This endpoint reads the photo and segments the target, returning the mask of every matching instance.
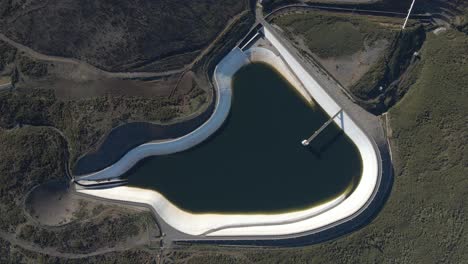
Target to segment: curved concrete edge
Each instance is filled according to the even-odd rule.
[[[213,134],[216,130],[220,128],[228,116],[231,104],[232,94],[231,83],[233,74],[249,61],[245,54],[239,49],[235,48],[216,66],[214,75],[216,94],[216,103],[214,111],[210,118],[198,128],[186,135],[175,139],[157,142],[150,142],[139,146],[126,153],[120,160],[108,167],[96,172],[79,176],[75,176],[75,180],[84,182],[89,181],[101,181],[119,177],[129,170],[141,160],[147,157],[175,153],[186,150],[194,146],[199,144]]]
[[[280,226],[284,224],[298,222],[316,216],[340,203],[346,199],[346,194],[343,194],[330,201],[306,210],[277,214],[230,214],[208,213],[198,214],[185,211],[175,206],[162,195],[156,191],[124,186],[104,189],[85,189],[77,190],[77,192],[106,199],[144,204],[148,205],[154,209],[164,221],[172,227],[179,231],[189,235],[198,236],[202,235],[211,236],[220,230],[224,230],[227,228],[237,228],[245,226],[251,227],[258,226]],[[258,235],[255,231],[248,235]]]
[[[337,116],[334,121],[354,143],[357,147],[361,156],[363,168],[360,182],[350,196],[340,203],[318,215],[305,219],[287,224],[255,226],[247,226],[223,229],[209,234],[215,236],[249,236],[256,235],[260,236],[277,235],[285,235],[293,233],[300,233],[320,228],[345,219],[353,215],[368,204],[378,186],[379,170],[379,160],[376,147],[364,132],[351,118],[346,112],[342,112],[342,114]],[[268,28],[263,27],[264,37],[276,48],[282,58],[292,70],[296,76],[308,92],[330,117],[342,109],[333,99],[306,70]]]
[[[307,91],[302,84],[298,79],[292,72],[288,67],[283,60],[272,51],[266,48],[260,47],[252,47],[244,52],[248,57],[251,62],[259,62],[267,64],[272,67],[281,74],[281,76],[287,80],[299,93],[306,101],[312,104],[313,100],[311,96]]]
[[[379,168],[377,153],[371,141],[346,113],[342,112],[334,120],[344,131],[357,146],[363,162],[363,170],[361,180],[353,192],[347,197],[345,193],[326,203],[304,210],[278,214],[195,214],[184,211],[176,207],[156,191],[123,186],[114,188],[95,190],[79,190],[79,192],[107,199],[134,202],[151,206],[165,222],[180,232],[194,236],[217,237],[248,237],[259,236],[263,237],[299,234],[316,230],[321,230],[350,217],[367,205],[373,194],[378,182]],[[219,97],[221,102],[223,95],[229,95],[229,107],[230,105],[230,88],[233,74],[243,65],[247,63],[246,56],[252,61],[261,61],[270,64],[297,88],[301,89],[301,95],[305,91],[331,116],[338,112],[341,108],[328,94],[308,73],[271,32],[265,28],[264,32],[265,38],[269,40],[279,53],[279,56],[269,50],[260,48],[253,48],[244,54],[239,49],[235,49],[222,60],[215,71],[215,83],[219,90]],[[223,118],[227,117],[228,108]],[[288,70],[292,69],[293,73]]]

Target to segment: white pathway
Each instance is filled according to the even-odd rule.
[[[363,168],[361,179],[355,190],[348,196],[342,195],[324,204],[300,211],[277,214],[195,214],[183,211],[175,206],[157,192],[124,186],[106,189],[85,189],[80,192],[109,199],[142,203],[152,206],[164,221],[174,228],[184,233],[192,235],[217,236],[270,236],[294,234],[329,227],[335,223],[352,215],[366,205],[377,185],[378,173],[378,161],[376,151],[370,140],[344,111],[342,115],[337,116],[334,120],[344,131],[356,145],[362,158]],[[243,65],[249,62],[248,58],[256,61],[260,60],[270,64],[282,73],[305,96],[312,96],[319,105],[331,116],[340,110],[339,106],[268,29],[264,28],[265,37],[279,52],[281,56],[277,56],[270,51],[257,48],[243,52],[236,48],[222,60],[216,69],[214,77],[218,91],[217,97],[218,101],[214,114],[207,122],[198,129],[184,137],[166,142],[145,144],[131,151],[118,162],[105,170],[86,176],[89,179],[103,179],[117,176],[132,167],[138,160],[151,155],[158,155],[172,153],[184,150],[197,144],[205,139],[221,126],[229,111],[231,96],[231,80],[234,73]]]

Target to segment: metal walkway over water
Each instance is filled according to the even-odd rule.
[[[333,121],[335,117],[339,115],[342,111],[342,109],[339,110],[339,111],[326,122],[316,131],[307,139],[306,139],[301,142],[303,146],[308,146],[313,139],[314,139]]]

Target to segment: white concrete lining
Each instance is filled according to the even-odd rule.
[[[356,188],[348,197],[344,194],[322,205],[299,211],[277,214],[199,214],[187,212],[178,208],[156,191],[135,188],[124,186],[100,190],[90,189],[78,190],[84,193],[109,199],[142,203],[152,206],[164,221],[177,230],[192,235],[221,236],[270,236],[295,234],[325,227],[351,216],[364,206],[371,197],[376,187],[378,172],[378,161],[375,150],[370,140],[365,134],[351,119],[344,111],[343,114],[333,119],[344,131],[357,146],[363,162],[363,169],[361,179]],[[261,61],[271,64],[276,69],[297,88],[301,87],[301,95],[306,90],[325,111],[331,116],[340,110],[339,106],[327,93],[308,73],[268,29],[264,29],[265,36],[278,51],[281,57],[260,48],[256,48],[245,52],[252,61]],[[244,55],[236,48],[222,60],[215,71],[215,82],[219,90],[218,97],[225,112],[220,117],[226,118],[230,107],[232,75],[243,65],[247,63]],[[265,54],[269,59],[259,59],[259,54]],[[223,96],[229,97],[229,103],[223,102]],[[289,67],[280,66],[280,62],[286,62]],[[295,74],[286,73],[291,68]],[[177,144],[176,149],[184,150]],[[191,140],[184,143],[196,142]]]
[[[150,156],[170,154],[180,152],[188,149],[202,142],[215,132],[221,126],[228,115],[231,105],[232,92],[231,85],[232,76],[244,65],[250,63],[247,57],[240,49],[235,48],[219,63],[215,69],[216,103],[214,112],[208,120],[199,127],[187,135],[171,140],[160,141],[143,144],[127,152],[120,160],[108,167],[96,172],[75,177],[79,181],[96,181],[109,179],[118,177],[128,171],[139,161]]]
[[[284,235],[308,231],[320,228],[339,221],[352,215],[365,206],[375,190],[378,178],[378,160],[375,148],[370,140],[367,136],[352,120],[347,113],[343,111],[342,114],[337,116],[334,121],[357,146],[363,162],[361,180],[349,197],[340,203],[326,211],[313,217],[292,223],[277,225],[253,226],[247,226],[224,229],[211,233],[212,236],[250,236]],[[297,77],[309,93],[328,115],[332,116],[341,109],[341,108],[302,66],[281,42],[266,28],[264,28],[264,35],[277,50],[284,60],[294,72]]]
[[[249,45],[252,41],[254,41],[255,38],[259,36],[259,32],[255,32],[257,33],[250,39],[248,39],[250,40],[245,43],[247,44],[245,44],[241,47],[239,48],[242,50],[244,50],[245,47]]]
[[[306,210],[277,214],[232,214],[210,213],[191,213],[183,210],[174,205],[158,192],[152,190],[123,186],[118,187],[103,189],[88,189],[76,190],[79,192],[107,199],[132,202],[149,205],[157,212],[162,219],[172,227],[184,233],[192,235],[204,235],[211,236],[213,232],[216,234],[216,230],[222,230],[225,228],[235,228],[241,226],[271,225],[277,227],[282,224],[301,221],[319,214],[335,206],[347,198],[345,193],[330,201]],[[255,231],[248,235],[256,235]],[[229,236],[237,234],[233,233]]]

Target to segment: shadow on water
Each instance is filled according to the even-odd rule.
[[[199,149],[204,147],[208,145],[213,141],[217,139],[219,136],[223,134],[223,133],[228,127],[230,123],[231,118],[231,114],[230,112],[223,123],[220,128],[218,128],[215,132],[202,142],[184,151],[184,152],[188,153],[197,151]]]
[[[196,145],[182,152],[187,153],[195,152],[199,149],[204,147],[221,135],[228,125],[229,122],[231,118],[231,114],[229,113],[225,121],[218,130],[217,130],[205,140],[199,144]],[[129,179],[129,176],[134,175],[139,171],[140,167],[147,163],[150,160],[154,160],[159,159],[162,157],[170,155],[175,155],[173,154],[169,154],[167,155],[153,156],[147,157],[139,161],[129,170],[122,175],[121,178],[125,179]]]
[[[152,189],[158,191],[173,203],[187,211],[198,212],[238,212],[247,213],[260,212],[265,213],[303,209],[331,199],[349,189],[361,175],[362,165],[357,148],[336,124],[331,124],[321,132],[307,148],[301,145],[301,140],[319,128],[330,118],[320,107],[312,107],[300,97],[292,87],[276,72],[265,64],[250,64],[237,73],[233,83],[234,96],[230,113],[221,127],[205,141],[194,147],[178,153],[147,158],[141,161],[123,176],[128,179],[129,186]]]
[[[90,152],[78,159],[73,169],[73,175],[81,175],[97,171],[113,164],[126,154],[130,150],[142,144],[156,140],[166,140],[180,137],[185,135],[196,129],[208,120],[214,110],[215,100],[212,100],[209,106],[203,112],[184,121],[173,124],[162,125],[145,122],[133,122],[121,125],[115,128],[108,133],[94,152]]]
[[[328,138],[324,139],[319,138],[323,135],[320,135],[311,142],[308,146],[303,146],[311,153],[317,158],[320,159],[322,158],[322,154],[335,144],[343,137],[345,136],[343,130],[333,130],[332,132],[331,130],[331,135],[323,136]],[[326,129],[321,133],[327,133]]]

